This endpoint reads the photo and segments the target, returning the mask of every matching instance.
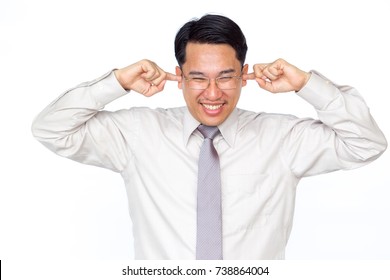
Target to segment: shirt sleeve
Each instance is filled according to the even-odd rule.
[[[103,111],[104,106],[127,93],[121,86],[117,80],[113,71],[112,71],[97,79],[89,82],[83,83],[76,87],[69,90],[63,94],[46,107],[34,120],[32,126],[32,132],[35,138],[52,151],[61,156],[66,157],[79,162],[107,168],[118,172],[123,169],[131,155],[129,146],[134,134],[136,130],[137,122],[131,119],[132,116],[128,109],[115,112]],[[124,129],[125,125],[126,122],[128,129]]]
[[[362,97],[355,88],[348,86],[338,86],[317,72],[313,70],[311,77],[303,89],[296,94],[308,102],[317,110],[318,120],[308,119],[296,119],[288,121],[286,137],[284,141],[283,152],[292,172],[298,177],[309,176],[344,169],[353,169],[368,164],[380,156],[387,149],[387,143],[385,137],[377,125]]]

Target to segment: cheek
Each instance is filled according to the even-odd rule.
[[[197,103],[197,98],[196,96],[189,93],[190,92],[183,91],[183,96],[188,107],[194,107]]]
[[[236,93],[230,96],[229,95],[229,99],[231,103],[231,105],[235,107],[237,104],[239,100],[240,96],[240,92],[236,92]]]

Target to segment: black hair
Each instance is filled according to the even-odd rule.
[[[174,45],[175,49],[175,56],[180,68],[186,61],[186,49],[187,43],[222,44],[228,44],[236,51],[236,57],[240,62],[243,67],[248,47],[247,46],[245,37],[239,26],[232,20],[224,16],[207,14],[199,19],[193,19],[182,26],[177,33],[176,36]]]

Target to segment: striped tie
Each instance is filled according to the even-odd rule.
[[[197,203],[197,232],[196,259],[201,260],[206,260],[223,259],[222,246],[222,220],[221,197],[221,183],[219,158],[216,150],[213,144],[213,138],[220,133],[217,127],[213,127],[201,125],[198,128],[204,137],[204,141],[200,151],[199,161],[198,178]]]

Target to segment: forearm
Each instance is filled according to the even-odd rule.
[[[46,107],[34,120],[32,126],[33,135],[39,140],[47,141],[46,140],[61,138],[77,130],[107,104],[126,93],[120,86],[116,80],[113,72],[110,72],[95,80],[81,84],[69,90],[63,94]]]
[[[346,164],[342,168],[352,168],[369,162],[380,156],[385,150],[387,146],[386,139],[373,118],[365,102],[356,89],[348,86],[339,86],[334,84],[318,73],[313,71],[312,76],[304,88],[297,94],[314,106],[317,111],[319,119],[333,135],[334,146],[335,151],[339,161]]]
[[[79,153],[89,154],[92,149],[99,150],[99,141],[103,143],[109,137],[114,138],[113,132],[108,133],[102,130],[108,129],[112,122],[107,113],[98,118],[95,116],[103,109],[105,105],[122,96],[127,93],[120,85],[116,79],[114,74],[111,72],[93,81],[84,83],[66,92],[46,107],[34,120],[32,126],[32,132],[35,138],[51,150],[60,155],[84,162],[98,165],[99,159],[85,158],[81,159]],[[122,146],[123,144],[117,142],[117,146]],[[116,144],[112,142],[112,147]],[[92,142],[89,140],[95,138]],[[91,143],[96,146],[94,148]]]

